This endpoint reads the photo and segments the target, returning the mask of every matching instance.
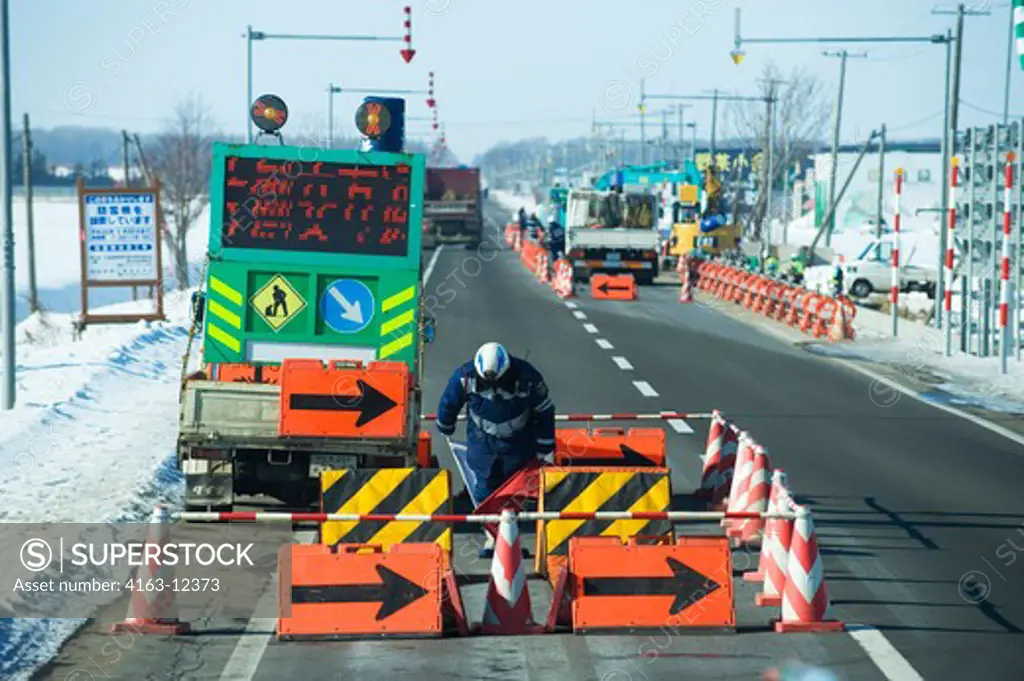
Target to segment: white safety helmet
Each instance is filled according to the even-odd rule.
[[[475,370],[479,377],[487,381],[497,381],[506,373],[511,363],[510,356],[503,346],[496,342],[489,342],[484,344],[478,349],[474,361]]]

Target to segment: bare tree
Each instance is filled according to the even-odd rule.
[[[759,80],[760,95],[766,98],[774,94],[775,100],[773,111],[774,124],[772,166],[769,170],[769,185],[774,187],[779,177],[790,169],[796,160],[817,147],[832,113],[832,105],[821,80],[798,66],[785,76],[773,63],[767,63]],[[730,110],[734,135],[742,139],[752,140],[753,145],[760,149],[766,149],[767,107],[763,102],[736,102]],[[754,234],[758,237],[765,215],[767,193],[761,191],[746,225],[755,225]],[[762,174],[758,184],[765,182]]]
[[[165,222],[162,231],[166,245],[172,253],[178,289],[185,290],[190,286],[186,237],[209,202],[208,190],[211,166],[210,151],[210,118],[208,108],[199,95],[188,95],[174,107],[173,116],[153,143],[151,155],[153,170],[161,182],[162,208]]]

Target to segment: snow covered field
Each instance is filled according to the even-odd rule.
[[[80,282],[81,270],[78,234],[79,218],[77,198],[73,195],[35,196],[33,213],[36,251],[36,276],[40,299],[44,309],[57,312],[71,312],[80,310]],[[14,208],[16,285],[18,293],[16,317],[19,321],[28,316],[27,300],[29,276],[28,271],[27,220],[25,203],[22,197],[15,197]],[[198,263],[205,252],[209,226],[209,210],[202,214],[190,233],[188,239],[188,253],[192,262]],[[130,289],[102,289],[91,293],[90,305],[101,305],[130,300]],[[174,288],[172,260],[165,246],[162,254],[165,274],[165,288]]]
[[[171,294],[166,301],[168,322],[89,327],[78,342],[71,342],[72,314],[34,315],[17,326],[17,408],[0,414],[0,521],[7,523],[46,522],[121,522],[145,520],[157,501],[180,505],[184,489],[174,460],[177,427],[178,383],[188,332],[188,294]],[[55,654],[62,642],[82,624],[82,620],[0,619],[0,679],[24,679]],[[104,309],[109,312],[130,310],[132,302]]]

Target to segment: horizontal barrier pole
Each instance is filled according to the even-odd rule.
[[[703,420],[708,420],[713,417],[713,413],[658,412],[660,413],[624,413],[602,414],[555,414],[555,421],[570,422],[615,421],[642,420],[672,420],[676,419]],[[437,415],[433,413],[421,414],[421,420],[436,421]],[[461,421],[466,419],[465,414],[459,414],[457,418]]]
[[[469,523],[492,524],[500,521],[500,514],[426,515],[402,514],[361,514],[281,512],[178,512],[170,514],[172,519],[193,522],[329,522],[398,522]],[[795,512],[725,512],[663,511],[640,512],[599,511],[595,512],[532,512],[512,513],[513,521],[598,520],[638,520],[687,521],[718,521],[724,519],[765,519],[776,518],[795,519]]]

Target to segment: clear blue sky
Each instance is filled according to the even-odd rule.
[[[534,136],[561,138],[589,134],[592,111],[625,103],[621,82],[633,87],[648,72],[647,92],[695,93],[716,87],[739,94],[753,93],[764,61],[772,60],[784,71],[801,64],[822,77],[832,89],[837,82],[838,60],[822,57],[820,46],[748,46],[746,62],[736,68],[729,59],[735,6],[743,6],[745,37],[771,37],[815,35],[927,35],[952,26],[954,17],[931,15],[931,0],[633,0],[411,0],[416,57],[409,67],[399,58],[397,43],[267,41],[255,44],[255,91],[279,93],[290,105],[293,129],[325,126],[327,82],[353,87],[426,88],[427,71],[436,70],[439,107],[453,150],[465,159],[499,141]],[[219,128],[239,134],[245,127],[245,25],[268,32],[401,35],[403,2],[328,0],[12,0],[13,114],[30,113],[37,127],[74,124],[147,132],[159,129],[175,102],[190,91],[203,95]],[[905,127],[942,111],[943,47],[926,45],[866,45],[870,59],[849,61],[843,138],[855,140],[884,120],[901,137],[938,135],[941,118]],[[961,98],[974,105],[1001,113],[1010,0],[972,0],[992,10],[992,16],[967,19]],[[351,114],[359,100],[351,95],[336,99],[337,127],[353,134]],[[1011,111],[1024,116],[1024,73],[1014,64]],[[961,125],[991,123],[995,117],[963,107]],[[692,108],[702,135],[708,132],[710,106]],[[409,116],[428,116],[422,97],[415,95]],[[412,131],[426,132],[429,123],[412,123]]]

